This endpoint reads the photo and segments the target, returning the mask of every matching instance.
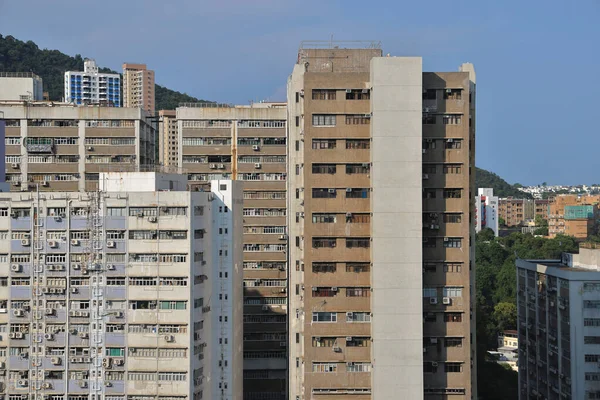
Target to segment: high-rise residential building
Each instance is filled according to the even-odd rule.
[[[0,102],[0,117],[4,118],[6,124],[5,155],[7,178],[13,191],[23,191],[32,190],[37,185],[41,191],[66,191],[89,190],[97,187],[99,173],[113,171],[139,171],[155,164],[155,141],[156,131],[148,120],[145,112],[141,109],[88,106],[77,107],[70,104],[42,103],[17,104],[9,102]]]
[[[0,101],[5,101],[9,100],[16,101],[39,101],[43,100],[43,83],[42,78],[31,72],[0,72]]]
[[[599,210],[600,199],[600,195],[588,195],[584,196],[572,195],[560,195],[551,199],[548,208],[548,221],[549,235],[552,239],[558,235],[566,235],[585,240],[591,235],[597,234],[598,226],[597,222],[600,215],[600,208]]]
[[[509,227],[522,225],[533,222],[537,216],[538,216],[545,220],[548,220],[548,207],[549,201],[546,199],[526,199],[509,197],[507,198],[500,198],[498,207],[499,219],[503,220],[505,225]]]
[[[178,165],[188,174],[189,184],[192,189],[200,189],[212,179],[230,179],[243,181],[244,246],[243,250],[244,296],[244,400],[286,400],[287,342],[286,318],[288,310],[287,303],[287,266],[286,191],[287,168],[286,145],[286,103],[257,103],[249,106],[235,106],[208,104],[191,104],[177,109],[178,137]],[[292,197],[299,194],[290,191]]]
[[[158,134],[159,140],[159,162],[165,166],[178,166],[178,129],[176,115],[176,110],[159,110],[159,130]]]
[[[107,398],[118,400],[132,399],[242,399],[242,366],[241,220],[241,188],[232,181],[212,181],[210,192],[188,192],[185,176],[148,173],[110,173],[102,176],[101,190],[90,192],[7,193],[0,200],[0,223],[4,237],[0,258],[0,316],[2,369],[0,391],[6,397],[34,395],[38,398],[62,399]]]
[[[328,43],[325,47],[318,43],[303,43],[288,83],[288,158],[290,174],[288,184],[289,264],[289,398],[298,400],[339,398],[362,399],[476,398],[474,292],[474,226],[472,212],[474,205],[475,74],[472,64],[462,64],[460,72],[424,73],[420,57],[383,57],[379,44],[370,42],[362,49],[354,43]]]
[[[155,76],[153,70],[148,70],[145,64],[123,63],[123,101],[124,107],[135,107],[144,109],[150,115],[154,115],[155,111]]]
[[[64,81],[64,96],[65,102],[80,105],[92,105],[97,104],[105,106],[121,107],[121,90],[120,83],[121,79],[119,74],[100,73],[94,59],[86,59],[84,62],[84,71],[66,71]]]
[[[5,122],[2,118],[4,113],[0,112],[0,192],[6,192],[10,190],[10,185],[6,181],[5,176],[6,178],[5,169],[5,153],[6,145],[4,144],[5,132]]]
[[[493,188],[478,188],[478,194],[475,198],[475,228],[476,232],[480,232],[482,229],[489,228],[494,231],[495,236],[498,236],[499,231],[498,208],[498,197],[493,195]]]
[[[517,292],[519,363],[519,399],[592,399],[600,397],[600,353],[599,349],[600,337],[600,259],[600,249],[594,245],[582,244],[578,254],[563,253],[560,260],[517,260]]]

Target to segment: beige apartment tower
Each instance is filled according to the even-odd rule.
[[[289,399],[317,399],[476,399],[474,319],[471,297],[474,283],[473,211],[474,205],[475,74],[471,64],[464,64],[458,72],[424,74],[420,57],[383,57],[378,43],[329,43],[303,43],[288,83],[288,131],[289,321]]]
[[[287,168],[286,103],[257,103],[247,106],[236,106],[217,104],[193,103],[178,108],[176,117],[178,126],[178,164],[188,175],[188,183],[192,189],[206,190],[211,179],[228,179],[243,181],[243,247],[244,323],[244,400],[286,400],[287,356],[287,265],[286,192]]]
[[[136,107],[141,108],[151,115],[155,114],[155,75],[153,70],[148,70],[146,64],[123,63],[123,107]]]
[[[178,164],[178,134],[176,114],[176,110],[160,110],[159,113],[159,162],[165,166],[172,166],[176,167]]]

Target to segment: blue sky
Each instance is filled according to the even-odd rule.
[[[538,184],[544,181],[555,184],[600,183],[600,124],[595,120],[600,104],[600,0],[550,1],[446,1],[264,0],[181,0],[172,2],[149,0],[101,1],[61,0],[0,0],[0,34],[35,41],[40,47],[95,58],[100,65],[119,70],[123,61],[147,63],[156,73],[157,83],[205,99],[231,103],[247,103],[251,100],[283,100],[285,95],[285,83],[295,61],[300,40],[328,40],[332,34],[338,40],[381,39],[384,51],[393,55],[422,56],[425,71],[455,71],[461,62],[475,63],[478,87],[477,146],[477,165],[497,173],[512,183]]]

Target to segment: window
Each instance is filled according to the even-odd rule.
[[[429,125],[436,124],[436,115],[428,114],[424,114],[422,117],[422,124],[425,125]]]
[[[443,271],[447,273],[458,273],[462,272],[462,263],[444,263]]]
[[[369,248],[370,246],[370,238],[346,238],[346,247],[349,248]]]
[[[370,288],[366,287],[359,287],[355,288],[346,288],[346,297],[370,297]]]
[[[346,167],[346,174],[368,174],[370,171],[370,166],[367,162],[362,164],[347,164]]]
[[[312,92],[312,100],[336,100],[336,90],[334,89],[313,89]]]
[[[315,273],[332,273],[336,272],[336,264],[334,263],[325,263],[313,262],[312,265],[312,271]]]
[[[444,322],[462,322],[462,314],[460,313],[444,313]]]
[[[462,189],[443,189],[443,197],[446,198],[461,198],[462,196]]]
[[[347,312],[346,315],[346,322],[352,323],[357,322],[371,322],[371,314],[368,312]]]
[[[346,115],[345,119],[345,123],[348,125],[366,124],[370,124],[371,119],[369,114],[360,114],[358,115]]]
[[[312,287],[312,297],[334,297],[336,296],[338,291],[337,288],[329,287]]]
[[[600,344],[600,336],[584,336],[584,344]]]
[[[183,310],[187,309],[187,301],[160,301],[159,304],[159,309],[164,310]]]
[[[443,167],[443,173],[446,174],[461,174],[461,164],[445,164]]]
[[[443,124],[446,125],[460,125],[462,116],[460,115],[443,115]]]
[[[585,318],[584,321],[584,326],[591,326],[596,327],[600,326],[600,318]]]
[[[337,322],[337,313],[333,312],[313,312],[312,315],[312,322]]]
[[[460,238],[444,238],[443,243],[445,248],[461,248],[462,246],[462,239]]]
[[[313,188],[312,191],[312,197],[315,198],[336,198],[337,190],[334,188]]]
[[[334,346],[336,342],[336,338],[334,337],[313,337],[312,340],[312,347],[332,347]]]
[[[444,213],[443,216],[443,222],[446,223],[461,223],[462,218],[462,214],[458,213]]]
[[[463,342],[463,338],[454,338],[446,337],[448,338],[444,338],[444,346],[447,347],[462,347]]]
[[[369,198],[369,192],[370,192],[369,188],[347,188],[346,191],[346,198],[363,199]]]
[[[326,373],[337,372],[338,368],[337,369],[338,365],[337,363],[326,363],[314,362],[313,365],[312,372],[319,373]]]
[[[317,114],[313,114],[312,118],[313,124],[313,126],[335,126],[336,124],[336,115]]]
[[[370,267],[369,263],[346,263],[346,272],[359,273],[369,272],[370,271]]]
[[[423,248],[435,248],[437,244],[436,238],[432,237],[423,237],[422,241],[423,245]]]
[[[370,99],[370,90],[368,89],[347,89],[346,92],[346,100],[366,100]]]
[[[445,149],[461,149],[462,143],[462,139],[446,139],[445,144]]]
[[[447,99],[456,100],[461,100],[462,96],[462,89],[445,89],[444,92],[444,99],[449,100]]]
[[[425,100],[436,100],[437,98],[437,89],[424,89],[423,92],[422,99]]]
[[[315,223],[336,223],[336,215],[334,214],[313,214],[312,218],[312,222]]]
[[[583,302],[584,308],[600,308],[600,301],[596,300],[584,300]]]
[[[462,297],[462,287],[444,287],[443,290],[443,297],[458,298]]]
[[[427,174],[435,174],[437,171],[437,166],[433,164],[424,164],[422,168],[422,173]]]
[[[335,174],[336,172],[336,165],[334,164],[312,164],[312,173],[315,174]]]
[[[312,149],[335,149],[336,147],[336,140],[334,139],[313,139],[312,142]]]
[[[347,213],[346,216],[346,223],[369,223],[371,219],[371,218],[370,214],[361,214]]]
[[[346,139],[345,144],[346,142],[346,149],[370,149],[370,140],[368,139]]]
[[[332,248],[336,247],[337,238],[320,238],[316,237],[312,239],[312,247],[315,248],[322,248],[326,247],[328,248]]]
[[[454,363],[448,362],[444,364],[445,368],[445,372],[450,373],[458,373],[462,372],[462,364],[460,363]]]

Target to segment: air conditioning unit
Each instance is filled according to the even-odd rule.
[[[449,238],[448,237],[444,237],[443,240],[444,242],[448,242],[449,240]]]
[[[20,165],[19,163],[11,163],[11,167],[14,169],[19,169]]]
[[[217,165],[215,164],[209,164],[209,168],[212,169],[216,169],[217,167]]]
[[[41,185],[44,187],[49,187],[49,181],[42,181]]]
[[[30,246],[31,243],[29,239],[22,239],[21,241],[21,245],[24,246]]]
[[[255,163],[254,166],[256,169],[260,169],[261,167],[261,163]]]
[[[262,308],[263,311],[266,311],[270,310],[270,307],[267,305],[263,305]]]
[[[50,241],[48,241],[48,246],[51,248],[56,248],[58,247],[58,243],[56,241],[52,240]]]
[[[156,223],[157,221],[157,217],[155,216],[149,216],[148,219],[149,222]]]
[[[338,291],[338,287],[331,287],[331,291],[336,292]]]
[[[279,238],[279,240],[287,240],[287,235],[280,235]]]
[[[51,364],[56,365],[60,365],[61,363],[61,358],[59,357],[51,357]]]
[[[137,215],[138,218],[142,218],[144,217],[144,213],[142,212],[138,212]]]
[[[123,316],[123,312],[119,311],[118,312],[114,312],[116,313],[114,314],[116,318],[122,318]]]
[[[80,388],[87,388],[87,381],[83,380],[80,380],[78,384],[79,384]]]
[[[438,299],[434,297],[432,297],[429,299],[429,303],[433,305],[439,304],[438,303]]]
[[[112,383],[108,381],[106,381],[105,384],[106,387],[112,387]]]
[[[225,169],[225,165],[223,164],[218,164],[218,169]]]
[[[83,339],[87,339],[89,336],[87,332],[80,332],[78,336]]]
[[[94,148],[92,146],[88,146],[87,150],[90,151],[94,151]]]
[[[422,175],[422,179],[426,179],[425,180],[429,179],[429,175],[424,173]]]
[[[175,341],[175,337],[172,335],[165,335],[164,338],[165,341],[168,342],[173,342]]]
[[[42,385],[42,389],[52,389],[52,384],[49,382],[44,382]]]
[[[45,315],[49,315],[50,316],[54,315],[54,309],[50,308],[46,308],[45,311]]]
[[[20,358],[24,359],[28,358],[28,353],[26,350],[25,352],[21,352],[19,356],[20,356]]]
[[[15,337],[15,332],[10,332],[8,336],[10,339],[14,339]]]
[[[443,297],[443,304],[446,305],[450,305],[451,303],[451,298],[449,297]]]
[[[329,190],[328,188],[328,193],[333,193],[331,194],[336,193],[336,189],[334,189],[330,188]]]
[[[430,338],[430,343],[433,344],[437,344],[438,340],[437,338]]]
[[[21,269],[21,265],[17,264],[12,264],[11,267],[11,271],[14,272],[21,272],[22,268]]]
[[[79,288],[73,287],[72,286],[70,291],[73,295],[74,294],[78,293],[79,290],[77,289]]]
[[[80,241],[77,239],[71,239],[71,245],[75,246],[79,246],[80,245]]]
[[[77,329],[73,328],[72,328],[70,330],[69,328],[69,333],[73,335],[77,334]]]
[[[22,379],[21,379],[17,381],[17,386],[22,387],[28,387],[28,380]]]
[[[21,182],[19,181],[14,181],[13,184],[14,186],[19,187],[21,184]]]
[[[108,241],[107,243],[107,247],[110,248],[115,248],[116,246],[116,242],[114,241]]]
[[[252,148],[252,150],[256,151],[260,150],[260,149],[259,145],[253,145]]]
[[[24,333],[22,332],[15,332],[15,338],[18,339],[23,339],[24,337]]]
[[[115,265],[110,264],[106,266],[107,270],[114,270],[116,269]]]
[[[353,318],[353,312],[346,312],[346,317],[349,318]]]
[[[77,263],[73,264],[72,263],[72,268],[75,270],[80,270],[81,268],[81,264]]]
[[[433,361],[431,364],[433,367],[437,367],[438,366],[438,362]]]
[[[13,316],[18,317],[23,317],[24,315],[24,311],[20,309],[17,309],[13,310]]]

